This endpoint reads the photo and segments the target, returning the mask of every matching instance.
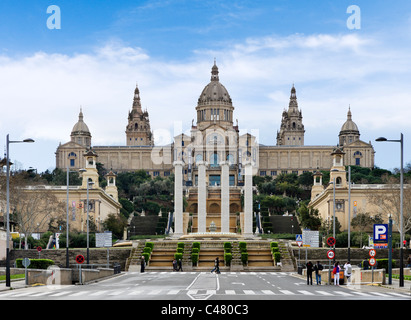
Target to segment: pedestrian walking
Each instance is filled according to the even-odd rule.
[[[177,271],[183,271],[182,268],[182,261],[180,258],[177,263],[178,264],[178,268]]]
[[[173,259],[173,272],[176,271],[178,271],[177,262],[177,260],[175,259]]]
[[[350,280],[352,272],[352,267],[350,263],[350,261],[346,261],[348,262],[344,265],[344,274],[347,279],[347,285],[351,284],[350,283]]]
[[[339,277],[340,269],[339,262],[337,261],[334,266],[333,272],[334,278],[334,285],[335,285],[339,286]]]
[[[316,280],[317,285],[321,285],[321,273],[323,269],[323,267],[321,263],[319,262],[321,261],[317,261],[317,262],[314,266],[313,268],[315,272]]]
[[[144,256],[142,256],[141,259],[141,270],[140,270],[142,274],[145,270],[146,262]]]
[[[312,285],[312,279],[313,265],[311,261],[310,261],[306,264],[307,270],[306,269],[307,275],[307,285]]]
[[[212,274],[214,271],[218,274],[220,273],[219,266],[219,259],[217,256],[214,262],[214,267],[211,271]]]

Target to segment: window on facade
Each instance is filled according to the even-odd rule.
[[[276,176],[277,175],[277,171],[271,171],[271,176]]]
[[[215,154],[212,154],[211,158],[211,162],[210,166],[213,167],[218,167],[219,165],[219,158],[217,153],[213,153]]]
[[[73,167],[75,166],[75,159],[70,159],[70,166]]]
[[[266,176],[266,171],[260,171],[260,176]]]
[[[220,186],[221,179],[220,175],[210,175],[209,178],[209,185],[212,186]]]

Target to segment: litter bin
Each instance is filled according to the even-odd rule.
[[[115,274],[121,273],[121,265],[119,263],[115,263],[113,267],[114,271],[114,275]]]
[[[340,271],[339,274],[339,285],[343,285],[344,283],[344,271]],[[331,271],[331,279],[333,285],[334,282],[334,275]]]
[[[301,275],[302,275],[303,266],[302,268],[302,266],[298,266],[297,269],[298,274]]]

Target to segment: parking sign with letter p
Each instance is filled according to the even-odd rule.
[[[383,245],[387,244],[388,240],[388,225],[386,224],[374,224],[374,225],[373,231],[374,243],[378,245],[385,244]]]

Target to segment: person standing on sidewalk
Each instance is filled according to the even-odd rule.
[[[140,272],[143,273],[144,273],[146,264],[145,258],[143,255],[141,258],[141,268]]]
[[[352,272],[352,267],[349,261],[347,261],[347,262],[344,266],[344,274],[347,279],[347,285],[350,285],[350,280]]]
[[[307,275],[307,285],[312,285],[312,279],[313,265],[311,261],[310,261],[306,264],[307,270],[306,269]]]
[[[321,285],[321,273],[323,269],[323,268],[322,264],[318,261],[317,262],[314,266],[313,268],[315,272],[317,285]]]
[[[339,277],[340,269],[339,262],[337,261],[334,266],[333,272],[334,278],[334,285],[335,285],[339,286]]]

